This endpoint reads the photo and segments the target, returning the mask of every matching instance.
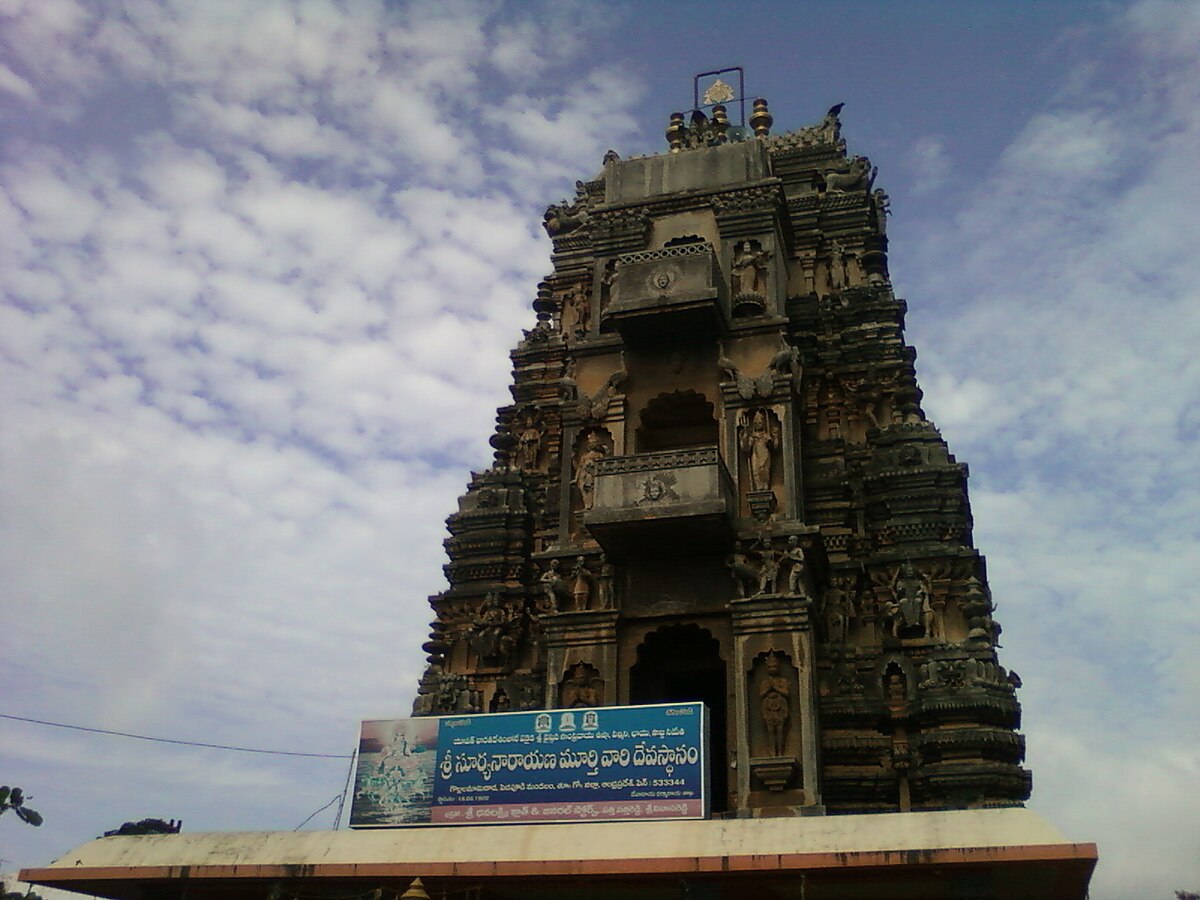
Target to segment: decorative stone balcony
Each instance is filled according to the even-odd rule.
[[[617,258],[611,289],[611,299],[605,312],[602,327],[615,327],[627,342],[636,342],[641,339],[661,341],[664,335],[675,333],[681,336],[715,336],[723,331],[727,320],[726,286],[712,244],[693,243],[673,247],[625,254]]]
[[[732,518],[737,510],[732,481],[716,447],[712,446],[604,458],[597,461],[594,503],[583,519],[589,531],[609,554],[626,555],[632,552],[653,552],[673,546],[728,548],[733,536]]]

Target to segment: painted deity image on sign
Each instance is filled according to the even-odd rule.
[[[351,827],[375,825],[423,824],[429,821],[433,793],[438,737],[439,718],[426,717],[405,719],[366,721],[362,723],[359,755],[350,821]]]

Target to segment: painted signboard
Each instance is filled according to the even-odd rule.
[[[672,704],[449,716],[363,722],[350,827],[700,818],[708,817],[708,714],[702,703]]]

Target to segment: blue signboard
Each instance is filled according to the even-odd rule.
[[[468,715],[365,722],[350,825],[356,827],[426,824],[463,824],[705,818],[708,814],[708,725],[706,708],[700,703]]]

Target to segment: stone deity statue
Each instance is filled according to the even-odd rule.
[[[891,586],[899,623],[907,627],[926,627],[928,619],[931,615],[930,600],[930,591],[925,579],[918,573],[910,561],[906,560],[897,571]]]
[[[583,450],[579,455],[576,463],[575,476],[575,483],[581,497],[583,509],[588,511],[593,508],[595,497],[596,463],[608,454],[603,439],[599,433],[593,431],[588,433]]]
[[[755,491],[767,491],[771,489],[773,455],[776,448],[777,442],[772,430],[768,414],[765,409],[759,408],[752,412],[741,436],[741,448],[746,459],[751,489]]]
[[[766,674],[759,684],[759,692],[761,714],[766,730],[771,755],[779,757],[785,755],[787,740],[787,726],[790,716],[790,685],[788,679],[780,673],[779,657],[775,652],[766,657]]]
[[[517,462],[518,468],[528,471],[536,470],[542,437],[541,431],[532,417],[528,417],[518,432]]]

